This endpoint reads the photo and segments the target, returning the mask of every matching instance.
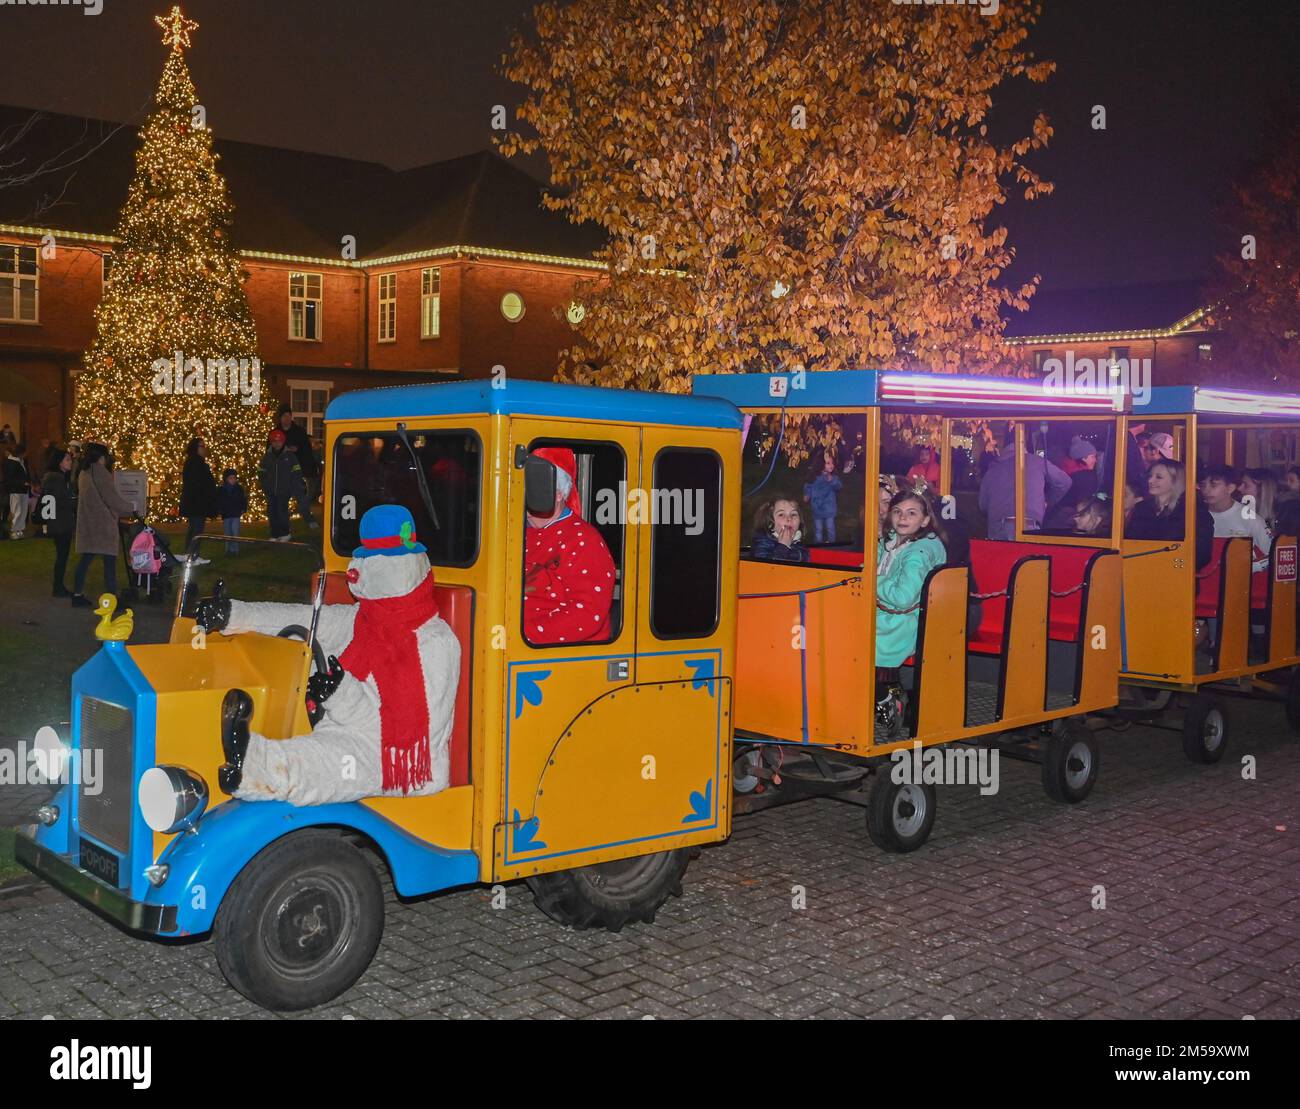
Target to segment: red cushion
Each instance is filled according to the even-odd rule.
[[[809,548],[810,564],[817,565],[839,566],[857,568],[863,565],[863,553],[858,551],[818,548]]]
[[[449,785],[453,787],[470,783],[470,753],[469,732],[474,590],[466,586],[434,584],[435,597],[440,615],[454,633],[460,645],[460,673],[454,708],[453,724],[449,744]],[[344,571],[327,572],[324,600],[326,604],[356,604],[356,599],[350,591]],[[316,581],[313,576],[313,596]]]
[[[1049,601],[1049,635],[1052,640],[1072,642],[1077,640],[1082,612],[1084,592],[1076,587],[1082,582],[1088,562],[1096,552],[1096,548],[1079,546],[1011,542],[973,539],[971,545],[972,591],[980,594],[1006,590],[1013,567],[1021,559],[1028,556],[1048,557],[1050,561],[1050,588],[1053,593],[1069,593],[1064,596],[1052,596]],[[978,653],[1001,654],[1006,604],[1005,595],[983,600],[980,625],[970,633],[970,646]]]
[[[1226,538],[1216,537],[1213,541],[1213,549],[1211,559],[1207,566],[1197,573],[1197,590],[1195,606],[1196,616],[1206,618],[1216,617],[1218,613],[1221,572],[1221,561]]]

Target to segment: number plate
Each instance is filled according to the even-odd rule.
[[[80,842],[80,867],[90,874],[116,888],[120,887],[119,872],[119,857],[82,838]]]

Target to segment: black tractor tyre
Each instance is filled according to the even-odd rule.
[[[658,910],[670,896],[681,896],[681,880],[689,862],[690,849],[678,849],[529,877],[527,881],[538,907],[548,916],[562,924],[581,930],[599,926],[617,934],[628,923],[652,923]]]
[[[226,979],[241,995],[272,1011],[294,1011],[322,1005],[350,988],[368,968],[383,934],[384,898],[377,871],[362,851],[335,833],[320,830],[303,830],[269,844],[245,866],[224,897],[213,928],[217,961]]]

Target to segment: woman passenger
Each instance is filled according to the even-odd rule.
[[[1266,468],[1244,470],[1238,489],[1244,503],[1247,496],[1254,498],[1251,502],[1255,515],[1263,520],[1272,535],[1278,534],[1277,529],[1278,503],[1277,498],[1278,482],[1272,471]]]
[[[1184,538],[1184,525],[1186,501],[1186,469],[1181,461],[1163,458],[1151,465],[1147,475],[1148,496],[1138,503],[1128,521],[1125,538],[1173,542],[1181,542]],[[1210,562],[1213,550],[1213,519],[1201,501],[1197,498],[1195,538],[1198,571]]]
[[[893,498],[890,508],[889,533],[879,541],[877,557],[875,658],[877,691],[876,724],[886,737],[895,738],[902,736],[906,697],[900,683],[899,667],[915,652],[922,587],[929,572],[947,561],[939,520],[926,494],[918,491],[903,491]]]

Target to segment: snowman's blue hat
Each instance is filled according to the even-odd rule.
[[[383,504],[371,508],[362,517],[360,524],[360,535],[361,545],[353,551],[353,558],[362,558],[377,555],[400,555],[426,552],[426,547],[417,541],[414,521],[410,511],[401,505]]]

